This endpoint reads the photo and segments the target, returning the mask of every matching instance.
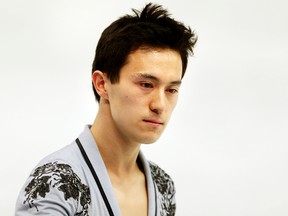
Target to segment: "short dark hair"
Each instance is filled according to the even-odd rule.
[[[161,5],[149,3],[140,11],[133,9],[134,15],[125,15],[110,24],[103,32],[98,42],[92,67],[92,74],[95,70],[99,70],[106,74],[111,83],[115,83],[119,81],[119,72],[120,70],[126,62],[128,55],[132,52],[143,46],[147,47],[166,48],[179,52],[182,62],[182,79],[187,68],[188,54],[193,55],[193,49],[197,39],[196,35],[193,30],[192,32],[190,27],[186,27],[182,22],[177,21],[170,17],[167,10],[163,9]],[[97,102],[100,98],[94,87],[93,89]]]

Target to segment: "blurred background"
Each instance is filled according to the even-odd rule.
[[[159,165],[173,177],[177,191],[177,216],[288,216],[288,159],[287,155],[288,151],[288,63],[287,59],[288,41],[288,24],[287,1],[275,0],[195,0],[185,1],[159,0],[155,3],[163,4],[176,19],[180,20],[197,32],[199,39],[194,55],[191,59],[181,88],[179,101],[167,129],[157,143],[143,147],[146,157]],[[95,47],[103,29],[118,17],[131,12],[131,8],[141,9],[147,1],[124,0],[120,1],[30,0],[11,0],[0,3],[0,129],[1,149],[0,153],[1,189],[0,203],[1,215],[13,215],[17,196],[30,172],[40,159],[74,140],[87,124],[92,124],[97,110],[97,105],[92,92],[90,76]]]

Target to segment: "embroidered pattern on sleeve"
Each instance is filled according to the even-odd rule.
[[[170,176],[163,170],[161,168],[154,164],[150,162],[150,166],[152,177],[156,185],[158,190],[160,193],[161,204],[161,208],[160,212],[161,216],[174,216],[175,214],[176,209],[175,198],[175,189],[174,184]]]
[[[34,173],[32,174],[33,178],[30,182],[25,189],[25,198],[24,204],[28,203],[30,208],[35,207],[38,212],[39,212],[38,206],[34,204],[34,200],[38,198],[38,196],[45,198],[46,194],[50,192],[50,187],[56,188],[63,193],[65,200],[71,198],[77,201],[81,200],[79,201],[82,207],[82,211],[75,214],[78,215],[88,216],[88,208],[91,201],[89,188],[84,184],[82,184],[81,180],[73,171],[70,165],[56,162],[52,162],[43,165],[35,169]]]

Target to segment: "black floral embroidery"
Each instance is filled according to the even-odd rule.
[[[155,164],[150,162],[150,170],[151,168],[152,177],[156,185],[159,192],[160,192],[161,208],[160,212],[161,216],[173,216],[175,215],[176,207],[174,196],[175,196],[175,189],[174,184],[170,176],[163,170],[158,166]]]
[[[50,192],[50,187],[56,187],[59,191],[63,192],[65,200],[71,198],[77,201],[80,199],[80,203],[82,207],[82,211],[75,213],[78,215],[88,216],[88,208],[91,201],[90,196],[90,192],[88,186],[82,184],[81,180],[73,171],[70,165],[66,164],[61,164],[57,162],[52,162],[43,165],[35,169],[34,173],[32,174],[33,178],[30,182],[25,189],[25,195],[26,199],[23,204],[28,203],[30,208],[35,207],[37,211],[39,211],[38,206],[34,204],[34,200],[39,196],[45,198],[46,194]]]

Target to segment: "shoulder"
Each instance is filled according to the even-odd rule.
[[[161,168],[156,164],[150,161],[149,160],[149,164],[151,172],[152,177],[157,186],[164,187],[164,186],[174,190],[174,183],[172,179],[169,174],[168,174]]]
[[[17,205],[18,211],[28,212],[37,214],[45,214],[50,205],[56,212],[56,210],[53,206],[58,207],[57,212],[82,212],[83,215],[87,215],[89,206],[91,201],[90,196],[90,191],[83,174],[79,160],[77,165],[77,155],[73,155],[73,150],[70,145],[59,151],[53,153],[45,158],[33,169],[22,190],[18,198]],[[72,153],[73,157],[69,160],[66,160],[65,154],[70,153],[70,159]]]
[[[44,164],[40,165],[33,170],[26,185],[25,190],[27,201],[31,198],[36,198],[40,197],[44,198],[50,193],[56,190],[58,192],[62,195],[65,200],[72,199],[76,200],[82,195],[89,196],[89,189],[88,187],[70,165],[64,162],[56,161],[52,162],[48,162]]]
[[[149,162],[151,173],[152,178],[156,186],[157,196],[160,203],[160,214],[163,215],[175,215],[176,207],[175,193],[175,188],[174,183],[172,179],[166,172],[153,162]]]

